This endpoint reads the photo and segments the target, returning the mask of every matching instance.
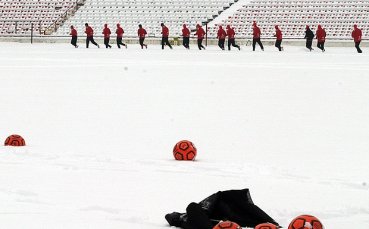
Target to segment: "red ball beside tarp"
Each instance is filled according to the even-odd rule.
[[[301,215],[293,219],[289,225],[288,229],[324,229],[324,227],[320,220],[314,216],[308,215]]]
[[[257,229],[278,229],[279,227],[271,223],[263,223],[258,225],[254,228]]]
[[[237,223],[230,221],[222,221],[220,222],[212,228],[215,229],[241,229],[241,228]]]

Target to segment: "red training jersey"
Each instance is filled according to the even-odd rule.
[[[225,39],[225,38],[227,35],[224,29],[222,28],[220,28],[217,33],[217,38],[220,39]]]
[[[111,33],[111,30],[108,28],[104,28],[103,32],[101,33],[104,34],[104,38],[109,38]]]
[[[162,29],[162,37],[169,37],[169,29],[165,26],[163,26]]]
[[[353,30],[352,35],[352,39],[353,37],[355,42],[360,42],[362,38],[362,31],[359,29],[357,28]]]
[[[77,32],[76,29],[72,28],[74,29],[71,29],[71,31],[70,35],[73,36],[77,36]]]
[[[276,35],[276,40],[282,40],[282,33],[280,29],[276,29],[276,33],[275,37]]]
[[[255,26],[254,25],[253,32],[253,38],[260,38],[261,36],[261,32],[259,27]]]
[[[325,41],[326,33],[324,29],[318,29],[316,32],[316,37],[318,40],[318,42],[323,42]]]
[[[185,37],[190,37],[190,30],[186,27],[187,28],[183,28],[182,31],[182,36]]]
[[[205,35],[205,32],[203,28],[202,27],[198,27],[198,28],[195,34],[196,35],[198,36],[198,39],[203,39]]]
[[[122,38],[124,33],[124,32],[123,28],[120,27],[116,29],[116,33],[118,38]]]
[[[227,35],[229,39],[234,39],[235,35],[235,32],[233,28],[227,28]]]
[[[93,29],[89,26],[87,26],[85,32],[87,36],[88,37],[92,37],[93,35]]]
[[[147,33],[145,29],[141,28],[139,28],[138,31],[138,36],[141,38],[145,38],[145,37]]]

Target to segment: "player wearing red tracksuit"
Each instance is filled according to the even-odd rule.
[[[187,27],[186,24],[183,24],[182,34],[183,40],[183,45],[186,49],[190,49],[189,45],[190,41],[190,31]]]
[[[94,41],[93,36],[94,31],[93,30],[88,24],[89,23],[85,23],[86,31],[85,29],[86,37],[86,48],[89,48],[89,42],[90,42],[95,45],[99,48],[100,48],[98,44]]]
[[[117,36],[116,40],[118,48],[120,49],[121,48],[120,45],[125,46],[127,49],[127,45],[123,43],[122,44],[122,40],[124,32],[123,28],[121,27],[119,23],[118,22],[116,32]]]
[[[255,51],[256,42],[257,43],[258,43],[262,51],[264,51],[264,49],[260,39],[261,37],[261,31],[259,27],[257,25],[255,21],[253,23],[253,51]]]
[[[148,45],[144,44],[145,37],[147,33],[145,29],[143,28],[141,24],[139,24],[139,28],[137,32],[138,33],[139,41],[140,46],[141,44],[141,49],[143,49],[143,47],[146,47],[147,50],[147,46]]]
[[[70,35],[72,36],[71,43],[75,48],[78,48],[77,41],[77,32],[75,28],[74,27],[74,26],[69,27],[71,28],[71,30]]]
[[[362,38],[362,31],[358,28],[356,24],[354,26],[354,30],[352,32],[352,38],[354,39],[355,45],[356,48],[358,53],[362,53],[362,51],[359,46],[361,42]]]
[[[102,34],[104,35],[104,43],[107,49],[108,48],[113,48],[111,47],[113,46],[109,45],[111,30],[109,29],[107,24],[105,24],[104,27]]]
[[[162,39],[161,43],[162,45],[162,49],[164,49],[164,46],[167,45],[171,48],[169,49],[172,49],[171,43],[170,45],[168,38],[169,40],[169,29],[163,24],[165,23],[161,23],[162,30],[161,35],[162,33]]]
[[[318,25],[318,28],[316,32],[316,39],[318,40],[317,45],[318,48],[322,50],[322,52],[325,52],[324,44],[326,39],[326,34],[325,29],[322,28],[321,25]]]
[[[282,51],[283,49],[283,47],[281,47],[282,39],[282,31],[280,30],[278,25],[275,25],[275,28],[276,32],[274,36],[276,37],[275,47],[277,47],[279,51]]]
[[[226,28],[227,32],[226,31],[228,38],[228,49],[230,52],[231,48],[231,44],[234,47],[238,48],[240,51],[240,46],[236,45],[235,40],[235,32],[233,28],[229,25],[228,24]]]
[[[225,39],[227,35],[226,31],[221,27],[223,26],[219,26],[219,28],[217,34],[218,42],[218,46],[223,50],[225,50],[224,43],[225,45]]]
[[[206,33],[205,32],[203,28],[202,29],[201,25],[197,24],[196,28],[196,32],[195,35],[197,35],[197,41],[199,50],[200,50],[204,49],[205,51],[205,47],[202,44],[204,38]]]

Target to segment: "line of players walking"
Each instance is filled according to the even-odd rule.
[[[89,23],[85,23],[86,44],[86,48],[89,48],[89,44],[90,42],[99,48],[101,47],[95,42],[95,41],[93,37],[94,33],[93,28],[87,24]],[[117,24],[116,34],[116,38],[117,46],[120,49],[123,45],[126,49],[128,46],[122,42],[123,38],[124,31],[120,24]],[[104,27],[102,34],[104,35],[104,45],[108,48],[112,48],[112,47],[109,43],[110,41],[111,31],[107,24],[105,24]],[[144,42],[145,37],[147,33],[145,29],[143,28],[141,24],[140,23],[138,31],[139,41],[139,42],[142,48],[144,47],[147,48],[147,46]],[[70,26],[71,30],[70,34],[72,37],[71,44],[76,48],[78,48],[77,41],[78,36],[77,31],[74,27],[75,26]]]
[[[314,37],[317,39],[317,46],[322,52],[326,51],[324,46],[326,39],[326,33],[324,28],[319,24],[315,35],[308,25],[307,25],[305,30],[306,48],[311,51],[313,50],[312,45]],[[227,36],[228,38],[228,50],[231,50],[231,46],[235,47],[241,50],[240,46],[235,43],[235,30],[228,24],[225,31],[222,26],[219,26],[217,33],[218,45],[222,50],[225,50],[225,42]],[[253,25],[253,38],[252,47],[254,52],[257,43],[260,47],[263,52],[265,50],[261,41],[261,31],[254,20]],[[360,46],[362,38],[362,31],[355,24],[352,33],[352,37],[354,40],[356,49],[358,53],[362,53]],[[199,50],[205,50],[205,48],[202,44],[206,34],[205,30],[203,29],[201,25],[197,24],[195,36],[197,36],[197,44]],[[99,48],[101,47],[95,42],[93,37],[94,33],[93,29],[86,22],[85,26],[86,42],[86,48],[89,48],[89,44],[90,42]],[[169,41],[169,31],[168,27],[161,23],[162,31],[162,36],[161,45],[163,50],[166,45],[171,49],[173,48]],[[190,40],[191,32],[187,25],[183,23],[182,33],[183,41],[183,45],[186,49],[190,49]],[[275,32],[274,37],[276,37],[275,46],[279,51],[283,51],[283,47],[281,46],[283,37],[282,32],[277,24],[275,26]],[[148,47],[144,42],[147,32],[140,23],[138,26],[137,34],[139,39],[139,43],[142,49]],[[117,24],[116,37],[117,47],[120,48],[123,46],[127,49],[127,45],[122,42],[124,31],[120,24]],[[106,48],[113,48],[109,43],[110,41],[111,31],[106,23],[102,32],[104,36],[104,44]],[[72,37],[71,44],[78,49],[77,40],[77,31],[72,25],[70,34]]]

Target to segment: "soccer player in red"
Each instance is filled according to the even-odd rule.
[[[201,25],[197,24],[196,29],[197,27],[195,35],[197,35],[198,39],[197,40],[199,50],[200,50],[204,49],[205,51],[205,47],[202,44],[202,42],[206,33],[205,32],[203,28],[202,29]]]
[[[354,26],[354,30],[352,32],[352,38],[354,39],[355,45],[356,48],[358,53],[362,53],[362,51],[359,46],[361,42],[362,36],[362,31],[358,28],[356,24]]]
[[[235,32],[233,28],[232,29],[230,25],[227,25],[226,30],[227,30],[228,42],[228,49],[230,52],[231,48],[231,44],[233,47],[237,47],[240,51],[240,46],[236,45],[235,40]]]
[[[326,37],[326,33],[324,29],[320,26],[322,25],[318,25],[318,28],[316,32],[316,39],[318,40],[317,47],[323,51],[321,52],[325,52],[324,44],[325,42]]]
[[[261,35],[261,31],[259,27],[257,25],[255,20],[253,23],[253,51],[255,51],[256,42],[257,43],[258,43],[262,51],[264,51],[264,49],[260,39]]]
[[[70,35],[72,36],[71,43],[75,48],[78,48],[77,41],[77,32],[73,25],[70,27],[71,29]]]
[[[105,24],[104,27],[102,34],[104,35],[104,43],[107,49],[108,48],[113,48],[111,47],[113,46],[109,45],[111,30],[109,29],[107,24]]]
[[[141,46],[141,48],[142,50],[144,46],[147,50],[147,46],[148,45],[144,44],[145,37],[147,33],[145,29],[143,28],[141,24],[139,24],[139,28],[137,34],[138,32],[139,42]]]
[[[225,45],[225,39],[227,35],[225,30],[221,27],[223,26],[219,26],[219,28],[217,34],[218,42],[218,46],[223,50],[225,50],[224,43]]]
[[[190,49],[189,45],[190,37],[190,31],[187,27],[186,24],[183,24],[182,34],[183,38],[183,45],[186,49]]]
[[[161,35],[162,33],[162,39],[161,43],[162,45],[162,49],[164,49],[164,46],[167,45],[171,48],[169,49],[172,49],[171,43],[170,45],[168,38],[169,40],[169,29],[163,24],[165,23],[161,23],[162,30]]]
[[[123,27],[122,29],[120,25],[118,22],[116,31],[117,37],[116,39],[118,48],[120,49],[120,45],[122,45],[126,47],[127,49],[127,45],[123,43],[122,44],[122,40],[124,32]]]
[[[282,51],[283,49],[283,47],[281,47],[282,39],[282,31],[280,30],[278,25],[275,25],[275,28],[276,32],[274,36],[276,37],[275,47],[278,48],[279,51]]]
[[[93,30],[88,24],[89,23],[85,23],[86,30],[85,31],[87,37],[86,40],[86,48],[89,48],[89,42],[90,42],[95,45],[99,48],[100,48],[98,44],[94,41],[93,36],[94,31]]]

